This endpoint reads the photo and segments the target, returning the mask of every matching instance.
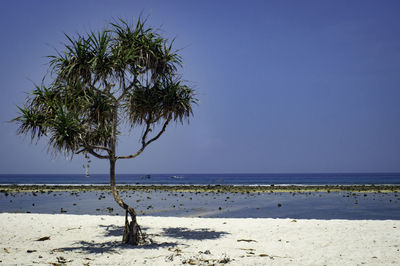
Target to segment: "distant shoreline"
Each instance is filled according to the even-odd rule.
[[[337,192],[342,191],[378,193],[383,193],[400,192],[400,185],[394,185],[117,185],[118,190],[123,191],[162,191],[185,192],[213,192],[246,193],[250,193],[287,192]],[[0,192],[37,192],[60,191],[106,191],[110,190],[110,185],[84,185],[80,184],[74,185],[6,185],[0,185]]]

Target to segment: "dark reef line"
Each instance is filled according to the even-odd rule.
[[[121,191],[162,191],[185,192],[219,192],[242,193],[273,192],[334,192],[341,191],[364,192],[375,192],[379,193],[400,192],[400,185],[300,185],[283,185],[251,186],[229,185],[117,185],[118,189]],[[59,191],[107,191],[111,189],[108,185],[0,185],[0,192],[36,192]]]

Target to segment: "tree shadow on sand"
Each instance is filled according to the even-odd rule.
[[[180,227],[176,227],[178,228],[164,228],[163,230],[163,234],[168,237],[180,239],[193,240],[217,239],[229,233],[221,231],[216,231],[205,228],[192,230],[192,229]]]
[[[171,242],[157,243],[153,242],[143,245],[133,246],[122,243],[122,241],[110,241],[102,242],[101,243],[92,241],[81,241],[73,243],[75,244],[71,247],[67,247],[61,248],[59,249],[65,251],[77,252],[81,252],[89,254],[117,253],[123,250],[128,249],[154,249],[163,248],[174,247],[178,245],[177,243]],[[108,225],[99,225],[99,227],[104,228],[104,237],[121,237],[122,240],[122,234],[123,236],[124,226]],[[142,228],[143,232],[148,228]]]
[[[174,247],[178,245],[177,243],[168,242],[160,243],[161,244],[155,243],[147,244],[143,245],[133,246],[122,243],[122,241],[111,241],[100,243],[84,241],[74,242],[74,247],[66,247],[59,249],[64,251],[79,252],[90,254],[116,253],[120,254],[120,251],[127,249],[152,249],[165,248]]]
[[[100,243],[92,241],[83,241],[75,242],[72,247],[59,248],[64,251],[79,252],[90,254],[116,253],[120,253],[120,251],[127,249],[154,249],[174,247],[184,243],[179,243],[179,241],[173,240],[169,242],[158,243],[151,241],[151,243],[135,246],[125,244],[120,241],[108,241]],[[163,236],[176,239],[195,240],[217,239],[229,233],[226,232],[210,230],[205,228],[192,230],[188,228],[180,227],[174,228],[163,228],[161,234],[147,236],[151,239],[156,236]],[[113,237],[117,236],[122,238],[123,228],[122,226],[110,225],[99,225],[99,227],[104,228],[104,237]],[[145,232],[147,228],[141,228]]]
[[[175,228],[163,228],[161,235],[172,238],[180,239],[193,240],[217,239],[227,234],[227,232],[220,231],[216,231],[205,228],[192,230],[192,229],[181,227],[177,227]],[[98,226],[105,229],[104,236],[109,237],[122,236],[123,232],[123,227],[114,225],[100,225]],[[149,228],[142,227],[143,233]]]
[[[123,226],[109,225],[99,225],[100,228],[104,228],[105,232],[104,236],[107,237],[113,237],[117,236],[118,237],[123,235],[124,228]],[[141,225],[141,229],[144,233],[148,228],[146,227],[142,227]]]

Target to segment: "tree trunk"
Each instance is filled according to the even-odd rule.
[[[126,211],[125,218],[125,224],[122,242],[133,245],[138,245],[141,238],[141,233],[139,225],[137,223],[136,217],[136,213],[133,208],[128,205],[119,197],[118,192],[116,187],[115,176],[115,168],[116,160],[110,159],[110,184],[115,201]],[[131,221],[129,222],[128,214],[130,215]]]

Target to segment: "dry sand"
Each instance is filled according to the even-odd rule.
[[[375,221],[367,220],[323,220],[259,219],[148,217],[139,217],[138,222],[155,243],[137,247],[126,246],[120,243],[124,217],[110,216],[27,214],[16,214],[0,213],[0,264],[9,265],[17,264],[22,265],[48,264],[87,265],[163,265],[167,264],[178,265],[184,264],[201,265],[215,264],[246,265],[379,265],[400,264],[400,221],[396,220]],[[48,241],[36,241],[44,237],[49,237]]]

